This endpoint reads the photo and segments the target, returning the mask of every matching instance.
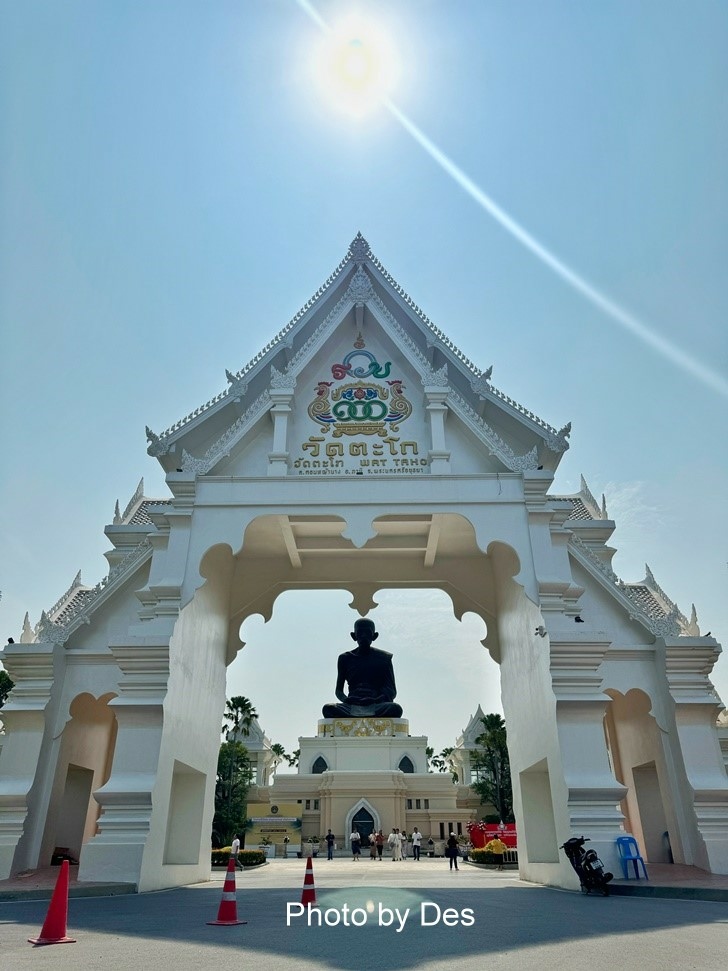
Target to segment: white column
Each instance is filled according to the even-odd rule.
[[[86,844],[79,868],[79,880],[139,883],[145,849],[150,829],[153,805],[152,798],[159,771],[159,757],[163,728],[163,705],[169,677],[169,644],[167,640],[149,638],[145,640],[139,639],[109,646],[122,672],[118,697],[109,702],[119,723],[111,776],[105,785],[93,793],[100,806],[99,833]]]
[[[53,665],[54,644],[39,642],[31,644],[8,644],[1,655],[4,667],[16,685],[2,711],[5,734],[0,761],[0,879],[6,879],[15,871],[36,866],[42,831],[45,821],[45,812],[35,811],[36,819],[29,818],[29,795],[41,766],[40,758],[46,720],[45,710],[49,700],[54,678]],[[23,859],[16,859],[16,852],[24,832],[30,823],[36,836],[34,840],[26,839],[27,846]]]
[[[446,402],[449,391],[449,387],[425,385],[426,410],[429,418],[431,437],[431,448],[429,453],[431,474],[450,474],[450,451],[446,448],[445,422],[448,412],[448,407]]]
[[[270,394],[273,405],[270,411],[274,426],[272,451],[268,455],[269,462],[267,472],[268,476],[284,476],[288,474],[288,461],[289,457],[288,444],[288,420],[292,410],[290,406],[294,393],[293,388],[289,389],[271,389]]]
[[[665,640],[666,671],[670,692],[675,702],[675,720],[684,764],[697,826],[698,840],[695,848],[695,864],[714,873],[728,873],[728,778],[726,774],[715,720],[722,705],[708,677],[721,651],[713,638],[682,637]]]

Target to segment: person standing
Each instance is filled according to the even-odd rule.
[[[377,852],[376,835],[373,831],[369,837],[370,851],[370,860],[377,860]]]
[[[375,836],[375,840],[377,853],[377,857],[378,861],[381,861],[382,857],[385,838],[382,830],[380,829]]]
[[[355,827],[351,833],[350,840],[353,857],[353,861],[357,862],[359,859],[361,851],[361,837],[357,829]]]
[[[402,861],[402,856],[401,850],[402,842],[401,834],[398,828],[395,828],[393,832],[393,850],[392,859],[395,861]]]
[[[450,870],[454,869],[458,871],[458,842],[457,838],[453,832],[451,832],[446,845],[446,851],[450,861]]]
[[[328,831],[325,837],[325,841],[327,846],[327,860],[333,860],[333,854],[335,846],[335,837],[330,828]]]
[[[493,854],[495,858],[497,870],[504,870],[504,855],[507,848],[503,841],[498,837],[496,837],[488,843],[488,848]]]
[[[407,838],[406,831],[403,830],[400,835],[401,835],[401,852],[402,860],[407,860]]]
[[[235,861],[235,865],[236,869],[243,869],[242,865],[239,860],[240,842],[239,836],[235,835],[231,845],[231,856]]]
[[[414,827],[413,832],[411,837],[413,853],[413,858],[416,862],[420,860],[422,834],[419,832],[417,827]]]

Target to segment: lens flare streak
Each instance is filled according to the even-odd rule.
[[[680,369],[690,374],[708,388],[728,399],[728,380],[719,373],[707,367],[647,325],[607,296],[550,251],[493,200],[461,169],[403,112],[389,98],[382,98],[381,103],[401,126],[444,172],[504,229],[562,279],[605,315]],[[301,8],[327,35],[332,30],[308,0],[295,0]]]

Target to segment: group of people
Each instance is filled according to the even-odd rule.
[[[423,836],[416,826],[410,836],[395,827],[386,838],[382,830],[372,833],[368,840],[371,860],[379,860],[383,858],[384,846],[387,845],[391,852],[391,859],[396,862],[407,858],[408,844],[412,846],[413,859],[419,861]],[[361,835],[355,827],[350,835],[350,843],[354,862],[360,859],[364,841]],[[333,859],[333,852],[335,845],[335,838],[330,829],[325,838],[327,846],[327,859]]]

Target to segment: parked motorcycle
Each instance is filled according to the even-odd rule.
[[[613,878],[613,874],[605,869],[595,850],[591,849],[585,850],[584,845],[590,838],[580,837],[572,837],[561,846],[579,878],[581,891],[588,894],[593,890],[601,892],[603,896],[609,896],[608,884]]]

